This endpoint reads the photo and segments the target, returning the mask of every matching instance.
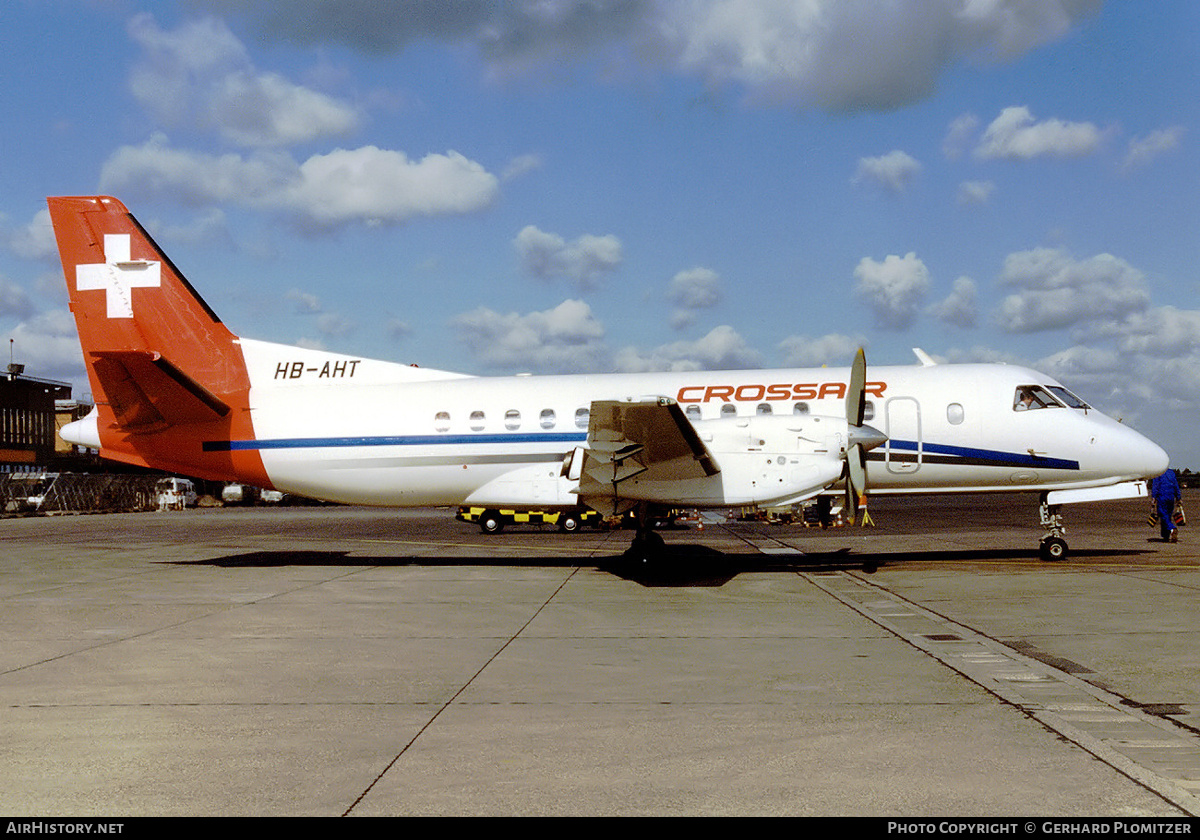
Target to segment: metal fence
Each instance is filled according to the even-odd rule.
[[[0,473],[0,513],[63,512],[107,512],[152,510],[157,507],[156,476],[59,473]]]

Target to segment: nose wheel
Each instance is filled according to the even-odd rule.
[[[1052,562],[1064,559],[1068,553],[1068,545],[1065,538],[1066,529],[1060,512],[1060,506],[1047,504],[1045,492],[1041,498],[1039,511],[1040,521],[1043,527],[1047,528],[1047,532],[1041,539],[1039,549],[1040,556],[1043,561]]]
[[[1052,562],[1065,558],[1068,552],[1068,546],[1066,542],[1063,538],[1054,536],[1047,536],[1041,540],[1039,549],[1041,559],[1045,561]]]

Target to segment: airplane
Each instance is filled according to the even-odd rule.
[[[1056,561],[1068,553],[1060,505],[1146,495],[1145,480],[1166,470],[1168,454],[1141,434],[1094,409],[1054,379],[1025,367],[999,364],[938,364],[918,349],[918,365],[867,368],[861,348],[849,368],[480,377],[244,338],[232,333],[120,201],[107,195],[47,198],[95,404],[92,413],[60,430],[63,438],[115,461],[337,502],[378,506],[589,507],[609,516],[632,511],[638,523],[629,554],[647,560],[661,554],[662,540],[653,530],[654,513],[664,508],[780,507],[843,491],[851,518],[867,493],[910,494],[1028,491],[1040,493],[1041,557]]]

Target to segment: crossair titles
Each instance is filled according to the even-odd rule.
[[[826,382],[822,383],[792,383],[725,385],[699,385],[685,386],[679,389],[676,398],[679,403],[702,403],[715,401],[728,402],[748,402],[800,400],[845,399],[848,388],[847,382]],[[886,381],[865,382],[865,394],[883,399],[887,386]]]

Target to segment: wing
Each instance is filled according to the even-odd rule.
[[[636,476],[655,482],[685,482],[714,476],[721,470],[712,455],[675,401],[668,398],[653,398],[634,401],[594,401],[591,406],[587,450],[580,481],[579,494],[584,497],[618,496],[620,483]]]

